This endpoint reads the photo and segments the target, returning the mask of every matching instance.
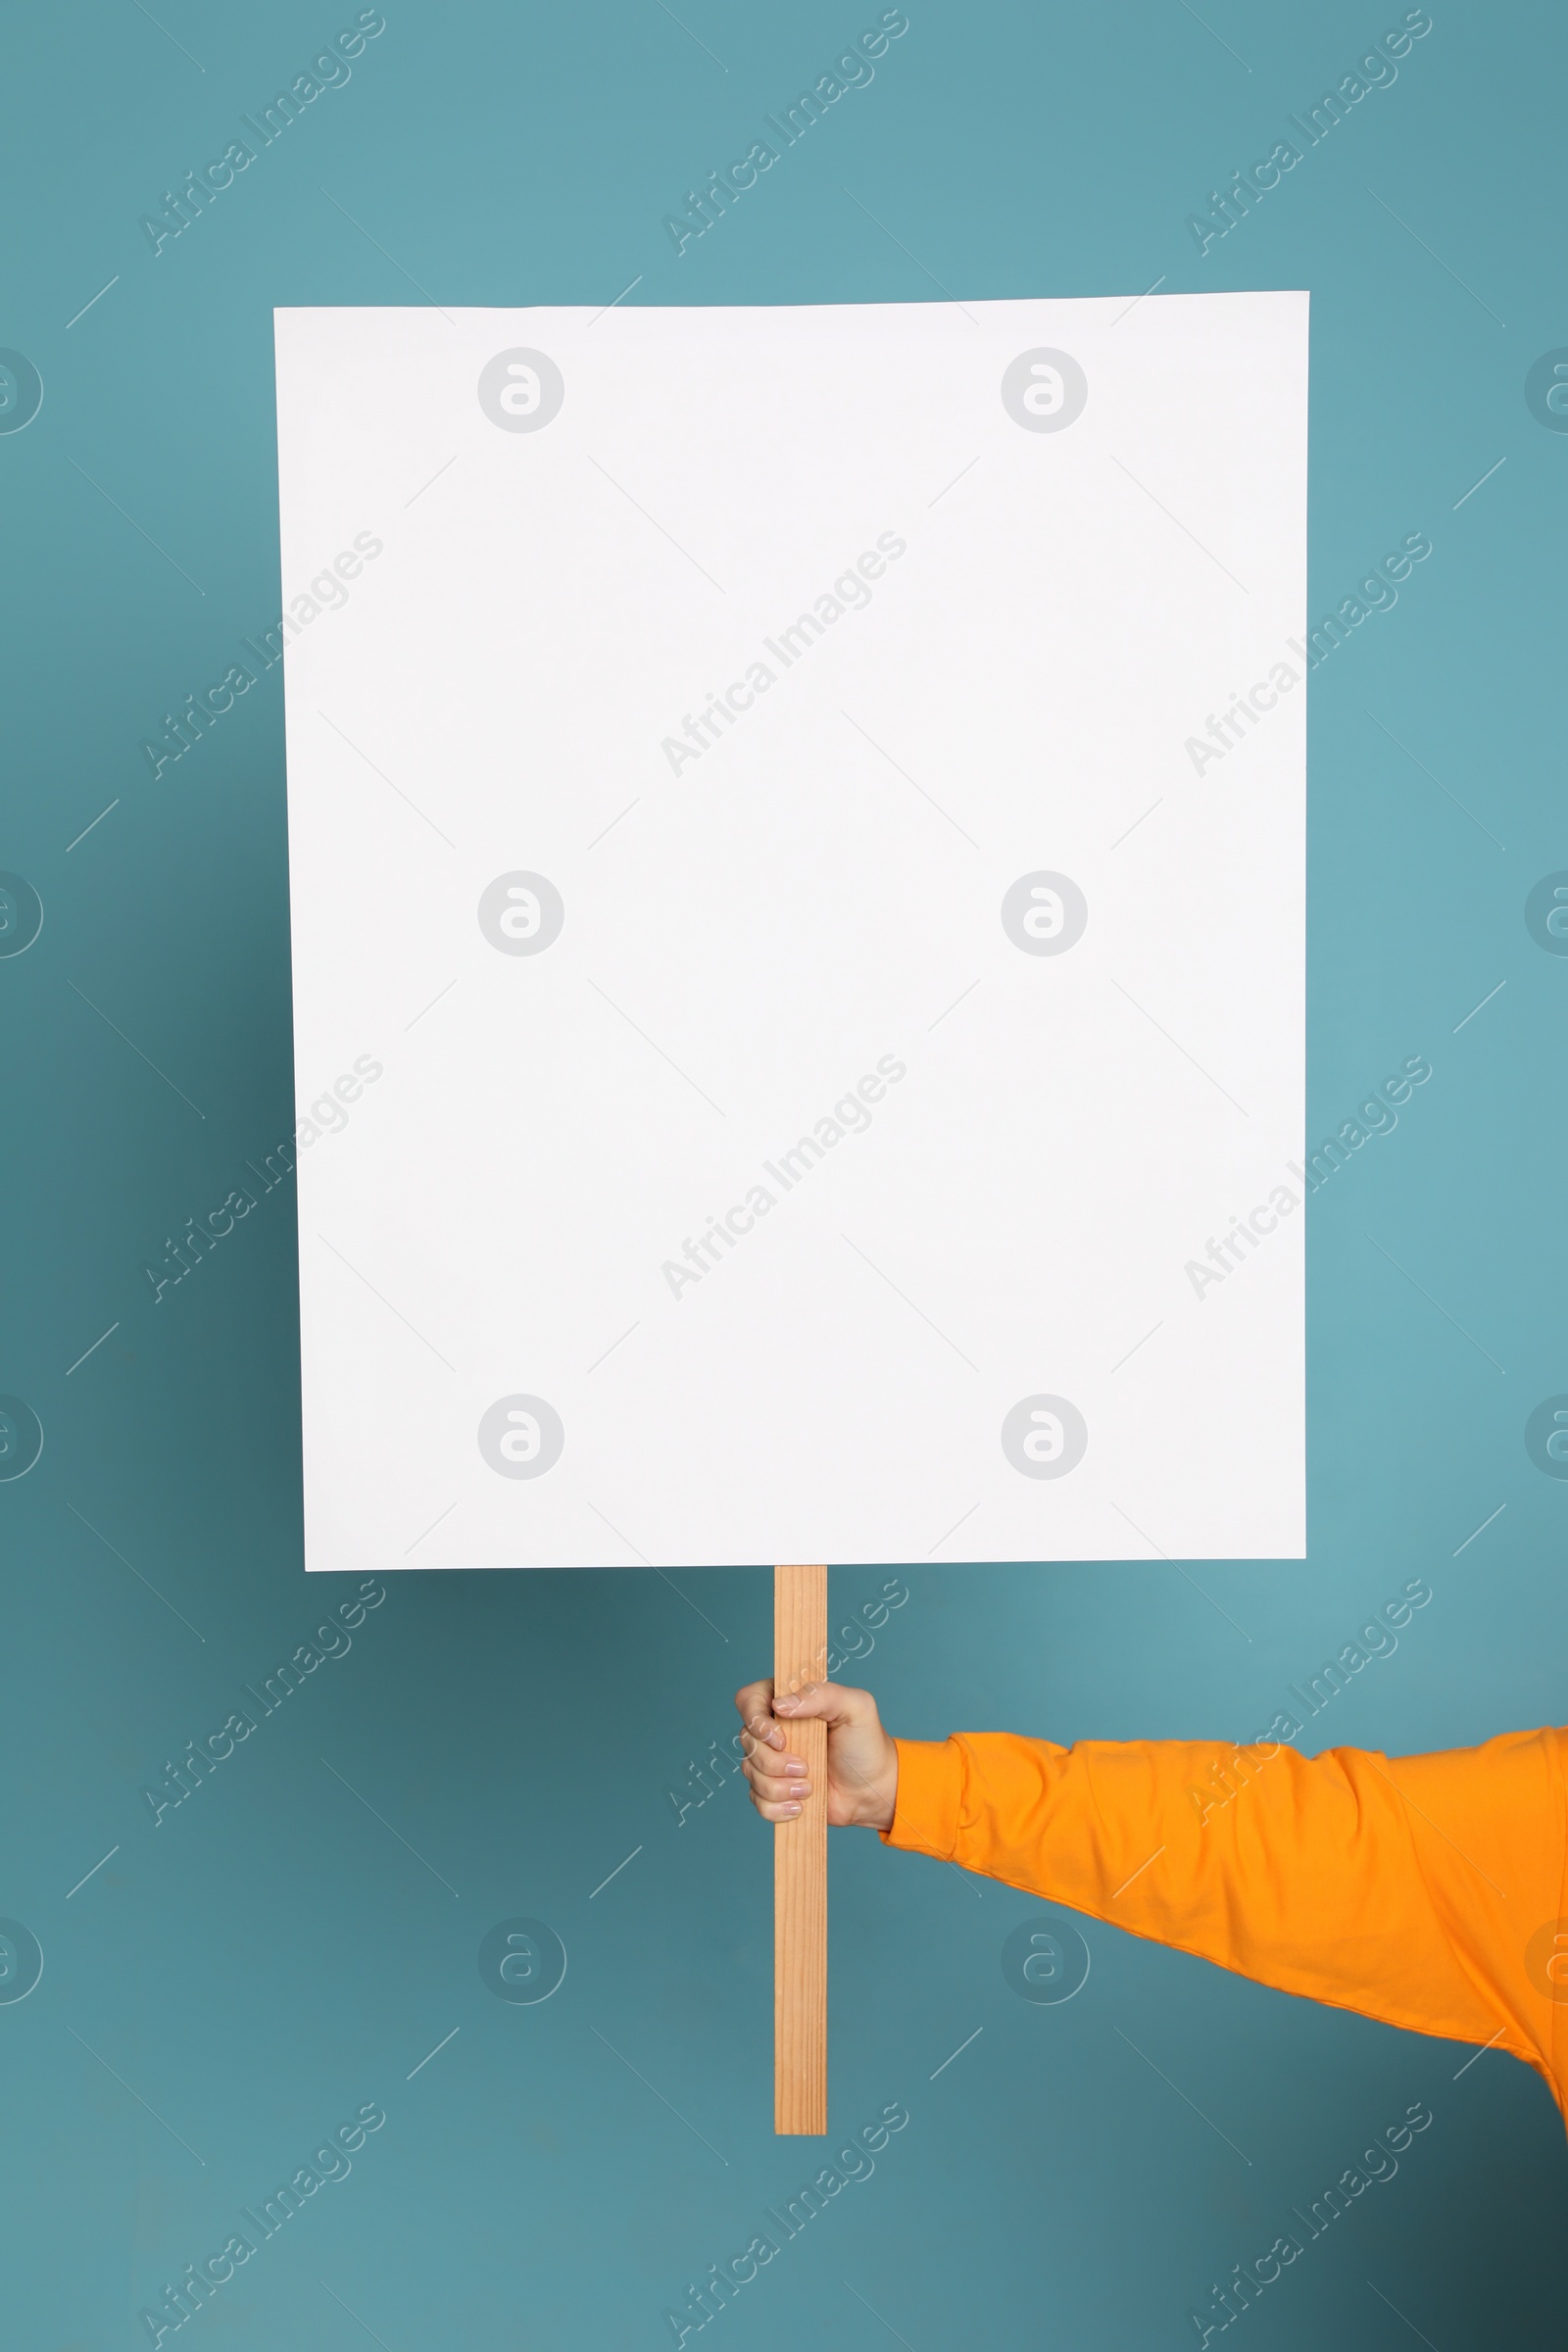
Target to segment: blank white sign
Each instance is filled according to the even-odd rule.
[[[276,318],[297,1087],[307,1560],[313,1570],[1300,1555],[1303,1545],[1302,1137],[1304,691],[1306,297],[1266,295],[744,310],[296,310]]]

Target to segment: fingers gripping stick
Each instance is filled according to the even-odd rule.
[[[774,1825],[775,1936],[775,2132],[782,2134],[826,2133],[827,1862],[827,1727],[821,1720],[780,1723],[791,1751],[805,1758],[810,1791],[798,1817]],[[822,1679],[826,1670],[827,1571],[825,1565],[778,1565],[774,1571],[774,1689],[780,1696]]]

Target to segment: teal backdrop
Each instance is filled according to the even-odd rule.
[[[7,1761],[0,1980],[9,2341],[80,2352],[195,2338],[241,2348],[633,2352],[679,2339],[770,2347],[1178,2347],[1221,2282],[1414,2101],[1434,2116],[1399,2166],[1237,2325],[1254,2352],[1560,2345],[1568,2328],[1568,2147],[1545,2088],[1519,2064],[1299,2003],[1087,1920],[1044,1929],[1087,1980],[1069,2001],[1021,1997],[1003,1946],[1043,1909],[1010,1890],[846,1834],[832,1852],[832,2151],[891,2108],[908,2120],[699,2337],[690,2289],[743,2249],[822,2160],[770,2131],[770,1846],[721,1761],[733,1688],[769,1664],[768,1573],[396,1575],[361,1616],[352,1584],[302,1572],[293,1185],[274,1184],[237,1238],[156,1301],[142,1268],[293,1127],[280,670],[157,779],[141,745],[278,617],[272,306],[789,303],[1308,287],[1312,296],[1311,612],[1330,610],[1407,533],[1433,553],[1310,681],[1310,1138],[1338,1131],[1384,1075],[1419,1054],[1433,1076],[1309,1202],[1310,1547],[1306,1564],[942,1565],[835,1573],[832,1615],[896,1731],[1249,1737],[1411,1579],[1432,1596],[1303,1738],[1408,1752],[1562,1718],[1566,1482],[1530,1417],[1564,1393],[1565,945],[1547,921],[1568,858],[1561,722],[1568,327],[1561,237],[1565,20],[1552,6],[1453,0],[1223,236],[1211,201],[1405,18],[1382,0],[1076,8],[909,0],[906,32],[715,226],[678,250],[663,220],[881,14],[857,0],[602,0],[593,9],[387,0],[384,24],[177,234],[167,202],[367,11],[92,0],[74,11],[10,8],[0,425],[6,694],[0,966],[7,1181],[0,1361]],[[168,1773],[308,1641],[321,1660],[176,1807]],[[239,2233],[256,2249],[206,2300],[166,2296]],[[243,2221],[302,2171],[313,2184],[270,2236]]]

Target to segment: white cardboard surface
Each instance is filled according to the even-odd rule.
[[[1298,1556],[1303,1551],[1302,1138],[1304,663],[1307,297],[1264,295],[748,310],[289,310],[276,315],[299,1160],[307,1557],[311,1569]]]

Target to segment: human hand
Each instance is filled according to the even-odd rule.
[[[735,1694],[748,1744],[744,1770],[751,1787],[753,1803],[764,1820],[777,1823],[797,1817],[811,1786],[804,1757],[790,1753],[781,1724],[819,1719],[827,1726],[827,1819],[830,1826],[866,1826],[885,1831],[893,1825],[898,1782],[897,1743],[882,1728],[875,1700],[869,1691],[823,1683],[808,1684],[795,1693],[775,1697],[771,1680],[745,1687]]]

